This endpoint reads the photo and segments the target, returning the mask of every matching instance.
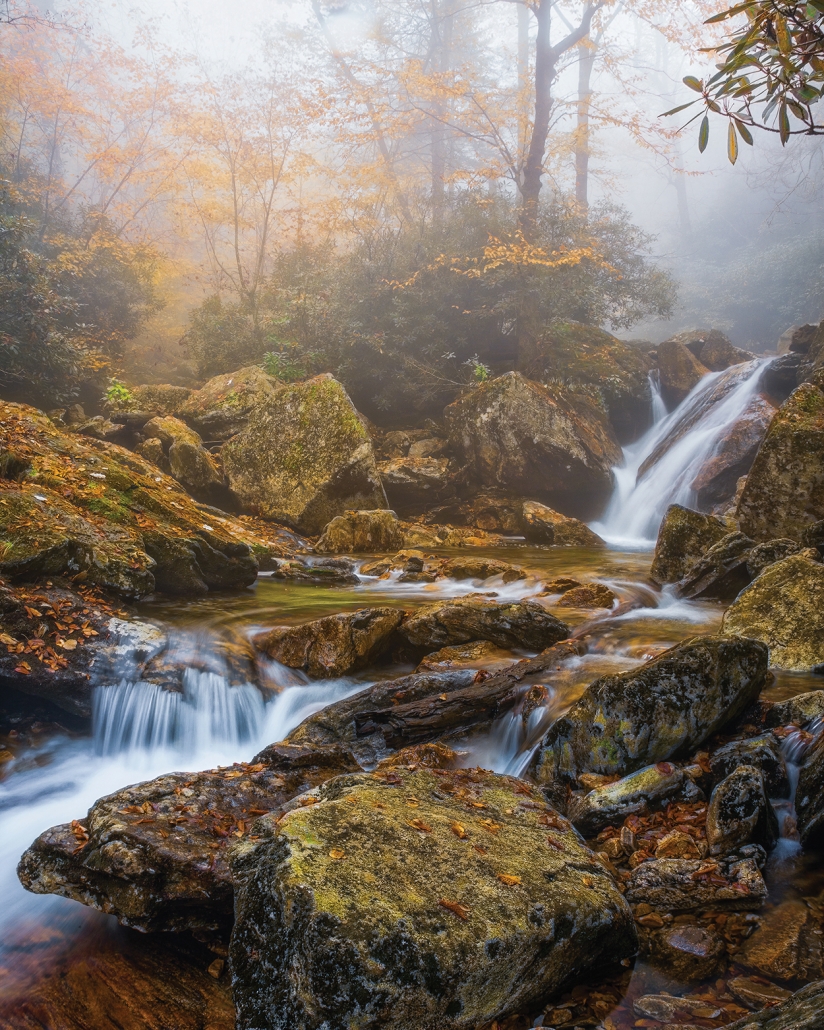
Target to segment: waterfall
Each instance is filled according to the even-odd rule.
[[[674,503],[695,507],[695,494],[691,485],[701,469],[714,454],[728,431],[740,417],[758,391],[763,361],[753,360],[722,372],[705,375],[685,399],[670,413],[666,412],[656,379],[650,379],[653,396],[653,425],[640,440],[624,449],[623,465],[614,469],[616,485],[602,522],[593,524],[592,528],[611,544],[627,547],[648,547],[653,544],[661,521],[668,506]]]

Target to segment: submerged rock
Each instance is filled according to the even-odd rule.
[[[267,749],[266,760],[198,773],[174,773],[120,790],[95,802],[86,817],[45,831],[22,856],[17,873],[24,887],[36,894],[58,894],[116,916],[121,924],[145,931],[192,931],[201,939],[227,936],[233,921],[233,883],[227,859],[227,845],[247,835],[256,817],[268,811],[280,814],[291,799],[340,772],[359,768],[348,751],[281,744]]]
[[[320,533],[333,518],[351,509],[375,510],[388,506],[377,470],[370,438],[342,385],[325,374],[304,382],[281,387],[252,411],[247,426],[223,447],[221,454],[231,490],[244,506],[256,513],[308,533]]]
[[[488,641],[481,640],[459,645],[445,647],[428,655],[419,664],[415,672],[431,671],[436,672],[444,672],[452,669],[477,668],[489,669],[497,667],[506,667],[519,659],[511,651],[500,648]]]
[[[565,516],[535,501],[525,501],[522,508],[523,532],[527,540],[533,543],[566,546],[605,547],[604,541],[580,520]]]
[[[749,843],[756,843],[767,849],[773,848],[778,836],[778,821],[765,791],[761,771],[752,765],[741,765],[732,772],[715,787],[710,798],[707,815],[707,841],[711,855],[726,855]]]
[[[579,516],[599,511],[611,493],[613,484],[612,466],[621,462],[621,450],[604,416],[589,399],[558,387],[548,388],[513,372],[481,385],[447,407],[445,415],[453,448],[463,457],[473,481],[488,487],[497,487],[537,497]]]
[[[383,607],[327,616],[298,626],[278,627],[257,635],[254,639],[255,646],[280,663],[289,667],[304,670],[313,678],[338,677],[371,664],[389,648],[395,631],[401,622],[404,613],[398,609]]]
[[[636,670],[596,680],[566,715],[553,724],[536,756],[536,774],[539,782],[574,781],[584,771],[608,775],[629,773],[650,764],[688,755],[712,734],[741,715],[758,696],[765,683],[767,667],[767,648],[753,640],[698,637],[675,646]]]
[[[819,1030],[824,1016],[824,980],[819,980],[802,988],[789,998],[776,1004],[775,996],[762,1011],[748,1015],[728,1025],[726,1030]]]
[[[476,640],[487,640],[503,648],[521,647],[541,650],[569,636],[569,627],[535,601],[525,601],[514,603],[500,602],[481,595],[469,595],[455,600],[438,601],[421,607],[408,616],[399,628],[401,635],[413,646],[433,649]]]
[[[641,863],[633,872],[627,884],[626,898],[633,905],[645,903],[663,911],[678,912],[710,908],[741,910],[760,908],[767,896],[767,889],[755,858],[749,858],[721,860],[655,859]]]
[[[189,393],[189,397],[172,412],[190,425],[204,438],[211,441],[226,441],[245,428],[252,412],[257,406],[269,400],[281,385],[279,381],[265,373],[259,365],[245,367],[234,372],[213,377],[200,389]]]
[[[574,607],[586,609],[611,609],[617,600],[615,593],[607,586],[601,583],[590,583],[573,587],[563,592],[559,604],[565,607]]]
[[[730,533],[732,528],[728,522],[718,517],[694,511],[681,505],[674,504],[668,507],[659,530],[649,577],[659,584],[672,583],[682,579],[691,567],[714,545]]]
[[[386,510],[347,511],[347,512],[334,518],[325,528],[314,549],[320,553],[345,554],[395,552],[405,545],[403,529],[394,512]]]
[[[362,1028],[428,1026],[467,1028],[522,1010],[562,985],[569,975],[602,959],[630,956],[637,945],[630,911],[605,869],[581,843],[569,825],[546,806],[539,792],[521,781],[477,770],[441,771],[397,769],[382,775],[340,776],[316,792],[317,804],[293,811],[278,822],[265,818],[254,825],[256,841],[247,840],[233,849],[233,871],[237,889],[236,919],[230,951],[239,1028],[282,1028],[357,1025]]]
[[[676,981],[696,982],[710,978],[727,952],[724,941],[710,929],[694,924],[670,926],[653,933],[648,946],[648,961]]]
[[[684,771],[669,763],[661,762],[639,770],[614,782],[596,788],[581,796],[573,797],[567,809],[567,815],[575,826],[587,837],[594,836],[607,825],[623,822],[627,815],[648,810],[650,806],[674,795],[679,792],[684,782]]]
[[[764,977],[786,981],[807,980],[822,977],[822,947],[820,930],[807,905],[801,900],[787,900],[766,911],[762,916],[754,934],[746,940],[736,956],[737,963]]]
[[[800,554],[783,559],[766,568],[752,584],[740,593],[724,615],[722,631],[727,636],[745,635],[753,639],[762,641],[770,647],[770,664],[780,668],[799,671],[813,669],[824,664],[824,565]]]

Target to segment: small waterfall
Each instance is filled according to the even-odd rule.
[[[703,466],[712,456],[728,430],[744,412],[758,389],[763,362],[755,360],[719,373],[705,375],[679,406],[667,415],[656,380],[651,377],[654,422],[647,433],[638,441],[624,450],[624,465],[615,469],[616,487],[603,520],[593,525],[594,530],[611,543],[626,546],[650,546],[654,541],[662,518],[668,506],[674,502],[694,507],[693,481]],[[656,454],[660,456],[641,472],[645,463]]]

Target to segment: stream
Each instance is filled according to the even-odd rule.
[[[232,688],[219,672],[187,671],[184,694],[172,694],[155,686],[124,681],[96,688],[92,733],[43,723],[16,738],[13,733],[0,741],[14,756],[0,768],[0,898],[0,1026],[57,1025],[38,1022],[3,1022],[3,1014],[25,1009],[24,999],[38,998],[57,971],[111,949],[152,949],[151,940],[117,928],[112,918],[57,897],[28,895],[19,884],[14,869],[23,850],[48,826],[81,817],[96,799],[124,786],[176,769],[196,770],[248,760],[265,745],[280,740],[310,714],[378,680],[411,672],[412,666],[383,665],[343,679],[315,681],[272,662],[265,694],[250,684]],[[635,482],[643,461],[699,407],[723,373],[707,376],[675,411],[667,415],[656,389],[653,393],[655,422],[643,439],[626,449],[624,466],[616,471],[616,493],[600,524],[592,525],[611,545],[606,549],[534,548],[514,540],[511,546],[474,553],[516,563],[527,571],[527,579],[505,585],[500,579],[478,583],[444,580],[422,584],[364,577],[358,586],[339,588],[281,581],[265,574],[245,593],[187,601],[160,599],[140,606],[140,614],[173,629],[178,648],[208,649],[214,633],[228,625],[245,634],[276,624],[295,624],[327,614],[380,604],[411,608],[435,599],[485,590],[512,601],[539,595],[544,581],[560,576],[604,582],[632,609],[611,617],[608,613],[587,629],[589,652],[553,675],[546,707],[533,712],[526,728],[519,716],[508,713],[490,727],[449,744],[462,753],[462,763],[519,775],[547,727],[600,675],[628,670],[684,638],[718,630],[724,608],[718,603],[684,601],[648,582],[655,532],[669,502],[690,503],[690,479],[710,454],[723,429],[741,412],[757,388],[759,362],[716,404],[703,413],[655,467]],[[773,854],[768,871],[771,904],[788,895],[818,893],[824,888],[824,871],[815,873],[815,856],[799,856],[793,841],[785,840]],[[614,1010],[615,1027],[634,1025],[629,999],[648,988],[684,991],[639,962],[621,985],[624,1000]],[[777,675],[765,694],[776,701],[819,686],[815,676]],[[575,626],[592,619],[592,613],[558,608],[558,615]],[[230,1025],[215,1017],[214,1030]],[[93,1026],[121,1026],[113,1019]]]

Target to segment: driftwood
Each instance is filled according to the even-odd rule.
[[[445,734],[462,731],[480,723],[490,721],[514,706],[522,696],[524,680],[545,673],[571,657],[584,654],[587,648],[580,641],[566,640],[545,650],[535,657],[521,660],[509,668],[490,675],[481,671],[471,685],[453,691],[384,709],[366,710],[358,713],[355,719],[356,733],[360,738],[379,731],[389,747],[396,748],[425,741],[432,741]]]

